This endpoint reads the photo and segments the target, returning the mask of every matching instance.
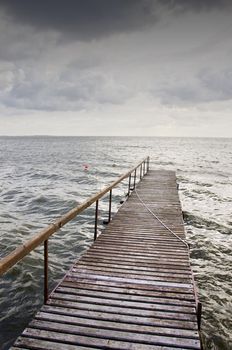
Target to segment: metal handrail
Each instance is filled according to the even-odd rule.
[[[112,190],[117,185],[125,179],[129,177],[128,196],[130,195],[130,191],[135,187],[136,181],[136,171],[140,166],[140,173],[139,180],[147,173],[149,169],[149,157],[145,157],[141,162],[124,174],[119,177],[116,181],[106,187],[102,190],[85,201],[81,204],[75,207],[62,216],[53,223],[48,226],[23,244],[16,248],[16,249],[0,260],[0,276],[6,272],[23,258],[40,245],[44,242],[44,299],[46,303],[48,296],[48,241],[49,237],[55,233],[67,223],[73,219],[91,205],[96,202],[95,218],[94,241],[97,237],[98,206],[99,199],[101,199],[106,193],[110,192],[109,201],[109,216],[108,221],[112,220],[111,219],[111,212]],[[134,181],[133,188],[131,188],[131,176],[134,171]]]

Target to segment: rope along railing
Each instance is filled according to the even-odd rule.
[[[49,294],[48,289],[48,238],[51,236],[66,224],[75,218],[79,214],[96,202],[95,211],[94,240],[97,238],[98,215],[99,200],[109,192],[109,204],[108,219],[107,223],[111,221],[112,190],[125,179],[129,178],[128,190],[127,195],[129,197],[131,191],[135,188],[137,176],[137,171],[139,168],[140,174],[139,179],[141,180],[144,175],[149,171],[149,157],[145,157],[141,162],[124,174],[122,175],[115,181],[96,194],[89,198],[81,204],[75,207],[62,216],[53,223],[48,226],[22,245],[21,245],[9,254],[0,260],[0,276],[7,272],[11,268],[36,248],[42,244],[44,244],[44,302],[46,303]],[[133,185],[132,182],[132,177],[133,179]]]

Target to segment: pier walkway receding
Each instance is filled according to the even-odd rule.
[[[154,171],[150,170],[122,206],[118,212],[92,245],[74,265],[49,297],[46,303],[37,314],[15,343],[11,349],[45,349],[56,350],[97,349],[154,350],[201,349],[199,334],[199,317],[197,317],[197,302],[190,262],[188,247],[186,243],[181,208],[178,195],[175,172],[169,171]]]

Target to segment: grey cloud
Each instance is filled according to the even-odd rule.
[[[66,0],[42,0],[38,1],[24,0],[0,0],[0,5],[14,21],[18,21],[22,23],[31,25],[41,30],[45,30],[50,29],[58,31],[71,38],[82,40],[90,40],[120,32],[124,32],[142,29],[155,24],[163,13],[160,9],[166,10],[171,8],[175,11],[183,11],[187,10],[198,11],[209,10],[215,8],[222,10],[231,7],[231,0]]]
[[[200,79],[203,87],[204,87],[209,91],[211,92],[212,97],[213,97],[218,100],[228,100],[232,99],[232,68],[227,68],[222,71],[214,72],[206,71],[201,73],[200,75]]]
[[[10,62],[10,61],[14,62],[16,61],[22,63],[29,60],[33,61],[41,55],[41,53],[46,52],[52,47],[54,47],[57,43],[59,35],[56,33],[45,33],[41,34],[40,32],[34,30],[34,28],[23,25],[16,25],[15,23],[11,23],[7,17],[1,12],[1,6],[0,8],[0,33],[1,31],[0,40],[0,64],[1,66],[3,61]]]
[[[1,0],[0,3],[13,20],[29,24],[39,28],[40,30],[53,29],[70,35],[76,38],[87,40],[109,35],[116,32],[126,31],[148,26],[156,21],[153,9],[154,1],[150,0],[99,0],[95,1],[91,0],[45,0],[41,1],[21,0]]]
[[[231,1],[229,0],[162,0],[161,2],[165,5],[170,7],[173,8],[177,8],[181,10],[204,11],[205,10],[217,9],[224,10],[228,8],[231,8]]]
[[[175,58],[171,50],[172,62],[170,66],[179,78],[172,82],[172,74],[155,79],[151,79],[153,69],[158,72],[159,63],[156,59],[155,51],[159,49],[159,41],[163,43],[164,34],[160,32],[159,40],[152,42],[151,35],[155,35],[156,27],[149,35],[142,33],[142,39],[145,44],[141,50],[141,40],[132,42],[131,36],[119,38],[111,38],[102,42],[72,43],[57,45],[58,34],[53,32],[40,32],[26,26],[9,25],[5,20],[0,40],[1,51],[0,56],[5,63],[0,62],[2,69],[0,76],[1,89],[0,93],[1,103],[5,106],[10,108],[44,110],[42,111],[59,110],[76,110],[94,108],[100,104],[122,104],[136,95],[139,89],[146,95],[150,93],[167,105],[191,105],[204,102],[228,100],[232,98],[231,68],[215,72],[203,70],[197,75],[199,64],[196,69],[192,66],[181,81],[182,72],[175,63]],[[174,10],[202,11],[216,8],[219,2],[222,10],[229,6],[227,1],[215,1],[153,0],[70,0],[65,2],[60,0],[35,1],[27,0],[0,0],[0,4],[4,7],[13,18],[44,29],[51,28],[65,31],[85,40],[99,37],[121,31],[137,29],[156,22],[158,18],[154,13],[159,3],[166,8],[170,7]],[[185,55],[185,59],[193,62],[196,56]],[[150,91],[150,86],[156,84],[156,88]],[[166,63],[161,62],[161,72]],[[140,60],[139,50],[144,53]],[[205,42],[201,42],[199,37],[199,43],[205,47]],[[150,58],[143,60],[147,53]],[[170,41],[165,45],[170,49]],[[150,70],[146,66],[146,62],[151,66]],[[174,39],[173,47],[178,46]],[[154,52],[149,48],[154,45]],[[164,50],[166,57],[169,53]],[[114,49],[113,42],[117,43]],[[181,59],[184,55],[181,50]]]
[[[173,86],[168,86],[164,88],[159,89],[158,91],[152,92],[153,96],[157,97],[160,99],[161,103],[167,106],[171,106],[176,105],[181,106],[186,105],[190,105],[201,102],[205,101],[205,97],[196,85],[192,84],[194,85],[188,84],[180,83]]]
[[[5,107],[21,109],[28,109],[46,111],[62,111],[87,109],[93,105],[104,104],[109,104],[113,105],[118,104],[123,104],[127,99],[131,97],[132,93],[128,88],[117,83],[114,79],[110,79],[102,74],[98,74],[94,73],[86,75],[83,74],[75,79],[68,79],[68,74],[63,73],[58,79],[54,77],[51,81],[34,79],[28,74],[22,81],[12,85],[10,89],[6,89],[0,93],[1,102]],[[75,71],[71,73],[75,76]]]
[[[200,73],[196,74],[195,78],[187,79],[187,83],[181,82],[183,81],[168,82],[162,86],[162,88],[152,90],[152,95],[159,97],[162,103],[166,105],[190,105],[208,102],[217,101],[223,101],[232,100],[232,68],[227,68],[222,71],[213,72],[209,70],[201,70]]]
[[[68,64],[66,70],[62,72],[61,77],[62,79],[67,80],[75,80],[76,78],[74,74],[73,76],[73,71],[76,72],[84,72],[91,69],[98,67],[100,67],[102,62],[101,63],[102,58],[94,52],[92,50],[91,53],[82,52],[78,52],[78,57],[77,57]]]

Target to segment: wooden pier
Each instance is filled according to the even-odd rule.
[[[44,349],[48,350],[105,349],[156,350],[201,349],[199,334],[199,317],[197,320],[197,302],[193,278],[191,270],[188,249],[184,241],[185,237],[181,208],[178,195],[175,173],[170,171],[149,171],[101,234],[94,243],[75,264],[52,293],[45,304],[17,340],[11,349]],[[147,209],[144,204],[160,219],[158,220]],[[181,240],[172,233],[173,231]]]

